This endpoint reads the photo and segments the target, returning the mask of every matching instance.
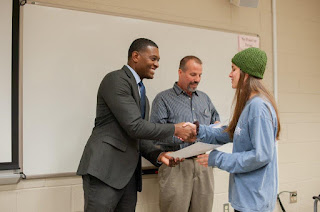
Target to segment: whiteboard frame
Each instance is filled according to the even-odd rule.
[[[12,50],[11,55],[12,53],[11,67],[12,69],[11,96],[11,152],[12,150],[11,157],[11,162],[6,162],[0,163],[0,170],[12,170],[19,169],[19,84],[19,54],[20,20],[20,5],[19,0],[12,0],[13,5],[12,10]]]

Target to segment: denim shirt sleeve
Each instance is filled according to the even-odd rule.
[[[268,164],[272,159],[275,152],[275,142],[273,125],[270,119],[267,119],[262,116],[256,116],[249,121],[249,130],[250,138],[246,139],[250,139],[253,147],[250,151],[238,152],[230,154],[218,151],[212,151],[209,156],[208,165],[212,166],[216,166],[221,169],[227,171],[231,173],[244,173],[256,170]]]
[[[198,138],[202,141],[201,142],[213,144],[225,144],[231,142],[233,141],[230,138],[228,133],[224,131],[226,128],[226,126],[224,126],[220,128],[213,128],[209,126],[204,125],[200,125],[199,128],[199,130],[197,138]]]

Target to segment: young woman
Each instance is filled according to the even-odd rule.
[[[215,150],[208,155],[202,155],[198,156],[198,161],[201,165],[217,167],[230,173],[229,186],[229,200],[235,211],[250,212],[269,212],[273,211],[276,201],[278,180],[277,177],[277,163],[276,140],[279,136],[280,128],[279,118],[277,108],[273,97],[261,82],[266,67],[267,57],[265,52],[257,48],[249,48],[236,54],[232,60],[232,70],[229,76],[232,82],[232,88],[236,89],[234,100],[234,109],[231,121],[228,126],[220,128],[213,128],[209,126],[199,125],[197,138],[201,138],[202,142],[208,143],[221,144],[233,142],[233,149],[232,154],[222,152]]]

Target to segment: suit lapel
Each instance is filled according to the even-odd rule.
[[[125,64],[122,68],[123,71],[125,72],[129,79],[132,89],[133,97],[139,108],[140,108],[140,97],[137,83],[133,75],[129,69]],[[138,181],[137,184],[137,191],[140,191],[141,193],[142,187],[142,181],[141,160],[141,156],[139,142],[137,142],[136,145],[136,147],[139,152],[139,157],[138,164],[137,166],[134,174],[137,174]]]
[[[129,69],[125,64],[122,68],[123,71],[125,72],[129,79],[129,81],[131,85],[133,92],[133,96],[136,102],[140,109],[140,97],[138,89],[138,86],[135,79],[133,75]]]
[[[138,86],[135,79],[133,75],[129,69],[125,64],[122,68],[127,75],[130,80],[128,81],[130,81],[133,92],[133,96],[139,108],[140,108],[140,97],[138,89]],[[145,120],[149,120],[149,113],[150,107],[149,102],[147,96],[146,97]]]

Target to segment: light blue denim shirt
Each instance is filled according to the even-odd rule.
[[[276,142],[277,124],[277,119],[275,111],[271,104],[266,100],[259,96],[255,96],[247,102],[245,107],[241,114],[234,133],[232,154],[218,151],[212,151],[209,156],[208,165],[215,166],[230,173],[229,184],[229,201],[234,209],[244,212],[269,212],[273,211],[276,201],[278,183]],[[228,133],[224,132],[225,127],[219,128],[213,128],[208,126],[200,125],[198,137],[201,141],[206,143],[221,144],[232,142]]]

